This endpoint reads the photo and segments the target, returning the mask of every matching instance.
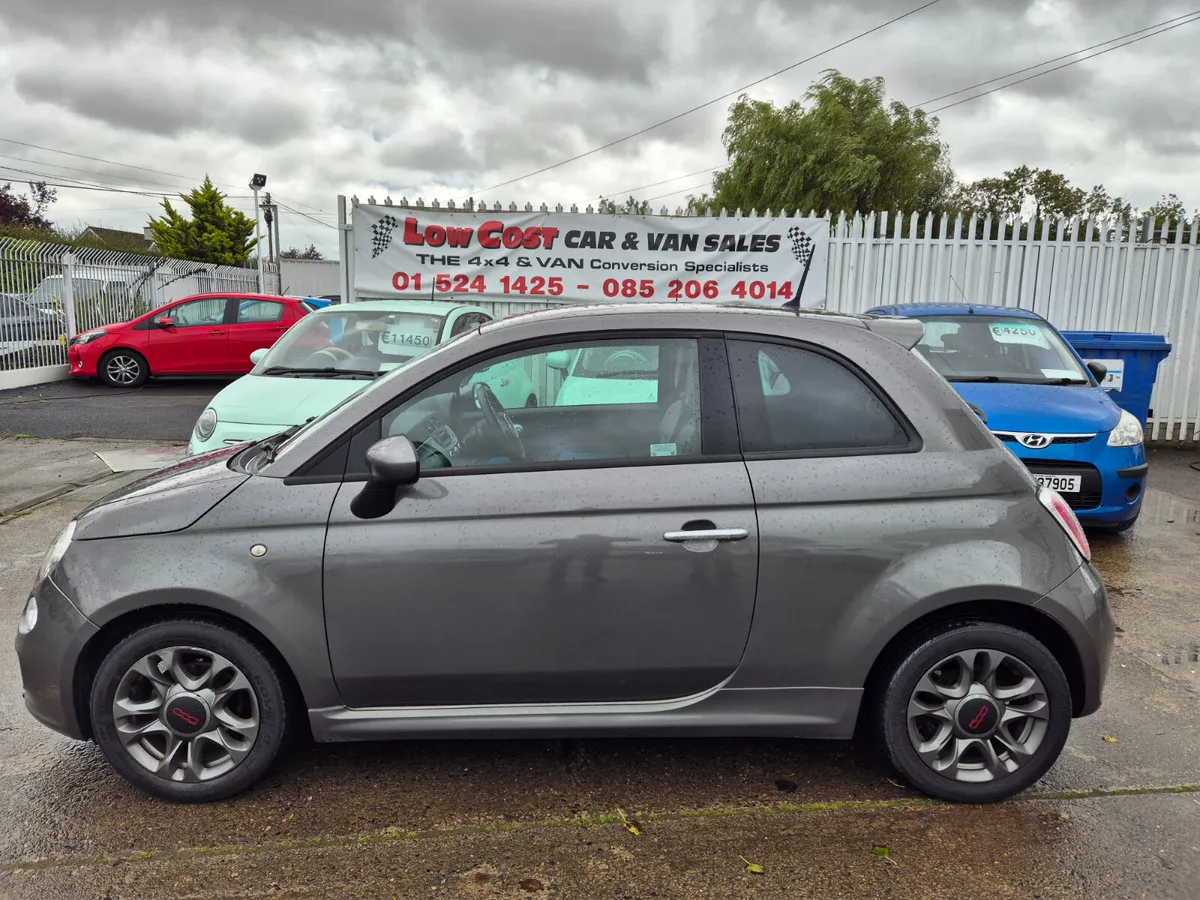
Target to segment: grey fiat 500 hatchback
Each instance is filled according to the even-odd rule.
[[[1071,720],[1099,708],[1115,624],[1078,521],[1058,494],[1038,488],[1030,474],[935,371],[912,352],[924,326],[911,320],[740,308],[648,305],[553,309],[484,324],[385,376],[315,420],[272,438],[199,456],[130,485],[83,512],[50,547],[19,624],[17,643],[27,707],[44,724],[74,738],[95,740],[113,766],[138,787],[170,801],[215,801],[247,788],[268,770],[292,729],[308,728],[317,741],[470,736],[759,735],[844,739],[870,729],[904,778],[932,796],[964,802],[996,801],[1028,787],[1049,769],[1065,744]],[[505,410],[488,385],[518,361],[538,391],[538,405]],[[589,374],[567,405],[554,402],[568,372]]]

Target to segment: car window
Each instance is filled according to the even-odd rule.
[[[239,302],[237,320],[237,324],[262,323],[278,322],[282,319],[284,311],[284,305],[276,302],[257,300]]]
[[[905,447],[910,444],[909,435],[887,405],[861,377],[845,365],[820,353],[793,346],[731,339],[729,347],[743,451],[747,453],[812,453]]]
[[[1065,343],[1046,322],[1034,319],[976,316],[922,318],[926,332],[916,348],[940,374],[951,381],[973,380],[1030,383],[1045,383],[1065,379],[1089,384],[1090,378]]]
[[[164,311],[159,315],[171,318],[177,328],[208,326],[219,325],[223,323],[225,314],[226,298],[207,298],[183,302]]]
[[[632,344],[615,341],[570,342],[506,356],[447,377],[387,414],[382,421],[381,436],[407,435],[417,448],[423,469],[525,466],[578,461],[652,461],[663,458],[695,457],[701,455],[700,383],[697,342],[692,339],[663,339]],[[562,358],[640,359],[639,378],[597,379],[587,395],[570,392],[570,376],[562,379]],[[519,430],[520,443],[516,446],[501,433],[509,420]],[[481,405],[496,397],[497,417],[488,416]],[[647,369],[647,358],[654,360],[653,370]]]
[[[483,319],[479,314],[469,313],[459,317],[454,324],[451,330],[451,336],[455,336],[476,327],[482,323]]]

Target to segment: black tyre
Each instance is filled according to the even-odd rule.
[[[991,803],[1019,793],[1038,781],[1056,761],[1066,741],[1072,716],[1072,700],[1066,676],[1052,654],[1032,636],[1004,625],[961,621],[927,634],[901,659],[885,686],[876,711],[876,724],[881,726],[883,745],[892,764],[914,786],[933,797],[954,802]]]
[[[181,802],[204,802],[225,799],[248,788],[266,772],[279,754],[288,725],[285,688],[275,665],[256,646],[231,629],[201,620],[181,619],[144,626],[118,643],[102,661],[91,688],[90,709],[94,738],[109,762],[134,785],[160,798]]]
[[[107,352],[100,360],[97,367],[100,380],[108,386],[118,388],[136,388],[145,383],[150,374],[148,363],[140,353],[128,349],[120,348]]]

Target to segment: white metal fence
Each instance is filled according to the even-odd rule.
[[[66,376],[66,347],[70,336],[95,327],[128,320],[168,302],[202,292],[258,292],[258,269],[211,265],[148,255],[115,252],[0,237],[0,389],[54,380]],[[278,275],[267,266],[265,291],[278,292]]]
[[[1189,222],[1126,221],[1112,218],[1070,219],[976,216],[966,217],[881,213],[824,215],[831,227],[826,309],[854,314],[881,305],[914,302],[970,302],[1032,309],[1065,331],[1139,331],[1165,335],[1173,350],[1158,370],[1147,431],[1152,440],[1200,441],[1200,217]],[[545,303],[482,302],[496,315],[506,315],[547,305]],[[495,204],[494,210],[534,210],[534,204]],[[342,254],[354,246],[348,224],[343,223]],[[705,215],[742,217],[742,211],[708,210]],[[411,208],[443,209],[436,199],[428,208],[420,199]],[[672,212],[663,207],[658,215],[687,215],[682,208]],[[565,211],[592,213],[595,209],[572,206]],[[814,210],[807,217],[822,217]]]
[[[1147,431],[1152,439],[1200,441],[1200,219],[1173,225],[1115,220],[1037,220],[977,218],[890,217],[886,214],[848,217],[841,215],[832,222],[827,309],[857,313],[879,305],[910,302],[969,302],[1032,309],[1062,330],[1146,332],[1165,335],[1173,350],[1158,370]]]

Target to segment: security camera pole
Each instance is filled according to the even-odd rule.
[[[248,187],[252,188],[256,219],[255,225],[256,243],[256,252],[258,276],[258,292],[263,294],[264,286],[264,270],[261,243],[259,190],[265,187],[267,179],[265,175],[255,173]]]

